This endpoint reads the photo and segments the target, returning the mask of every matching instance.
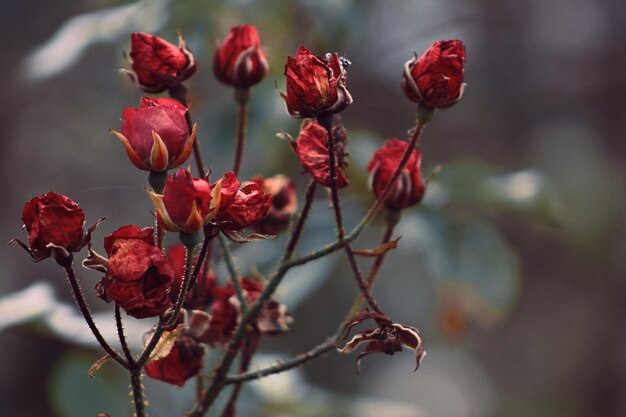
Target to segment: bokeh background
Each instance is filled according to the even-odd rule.
[[[428,355],[418,373],[411,372],[415,360],[410,353],[367,358],[360,376],[354,372],[354,358],[333,353],[304,368],[246,386],[239,415],[253,416],[528,417],[616,417],[626,415],[626,242],[624,210],[624,163],[626,156],[626,12],[622,0],[407,0],[172,1],[51,0],[29,1],[3,0],[0,4],[3,74],[0,80],[1,191],[0,242],[19,236],[24,201],[53,189],[80,202],[90,222],[107,215],[94,242],[124,224],[150,225],[150,203],[144,191],[146,177],[129,163],[120,143],[107,130],[120,127],[122,109],[137,106],[141,93],[116,69],[129,66],[122,57],[132,31],[149,31],[174,42],[180,29],[200,64],[200,72],[187,83],[193,95],[192,109],[206,162],[218,177],[230,167],[235,119],[232,91],[212,79],[211,62],[216,39],[224,38],[232,25],[250,22],[259,28],[272,69],[265,81],[253,89],[248,143],[242,175],[287,173],[295,178],[300,196],[307,182],[286,142],[276,138],[276,132],[298,133],[298,122],[289,119],[276,90],[284,88],[283,64],[301,43],[319,53],[335,50],[351,59],[348,84],[355,101],[342,115],[350,135],[352,187],[342,195],[350,226],[356,224],[372,200],[364,168],[374,149],[390,136],[405,137],[413,122],[414,108],[398,87],[403,62],[438,39],[461,38],[467,46],[466,95],[460,103],[435,115],[422,141],[425,173],[441,164],[422,207],[406,211],[396,234],[403,236],[398,249],[389,256],[375,293],[397,321],[419,326],[426,339]],[[114,417],[131,414],[126,376],[110,363],[90,379],[86,369],[101,356],[73,306],[63,274],[52,262],[31,263],[17,246],[0,249],[0,415],[83,417],[107,410]],[[278,293],[296,318],[296,334],[263,341],[260,360],[266,363],[307,350],[333,333],[357,291],[342,256],[336,255],[292,271]],[[193,380],[184,389],[146,380],[151,416],[181,415],[193,398]],[[236,250],[241,271],[271,272],[284,240],[246,245]],[[322,192],[300,254],[333,240],[333,217]],[[91,290],[100,277],[84,269],[80,274],[90,302],[105,332],[111,332],[111,307],[98,300]],[[373,247],[383,227],[379,220],[359,239],[357,247]],[[149,323],[129,318],[126,328],[136,346]],[[227,276],[220,262],[217,275]]]

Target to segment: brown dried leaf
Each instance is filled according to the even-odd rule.
[[[89,369],[87,373],[90,378],[94,378],[94,374],[99,370],[101,366],[105,364],[112,357],[108,354],[103,357],[97,360]]]

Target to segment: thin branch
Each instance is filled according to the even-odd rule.
[[[223,254],[226,265],[230,275],[232,284],[234,288],[243,313],[247,311],[248,307],[248,303],[242,289],[238,274],[230,251],[226,237],[221,233],[220,233],[218,237],[219,242],[222,249]]]
[[[191,111],[188,107],[189,102],[188,91],[186,87],[181,83],[176,86],[176,87],[169,90],[170,96],[188,108],[185,116],[189,132],[192,132],[193,128],[193,124],[191,116]],[[206,175],[206,173],[199,146],[199,139],[196,137],[193,144],[193,152],[197,170],[201,179]]]
[[[292,230],[289,240],[286,246],[284,254],[281,260],[280,264],[286,263],[292,257],[302,232],[313,202],[316,190],[316,186],[317,184],[315,180],[311,179],[305,192],[304,200],[304,204],[299,215],[295,226]]]
[[[248,87],[236,88],[235,91],[234,96],[238,106],[237,128],[236,135],[236,146],[233,167],[233,171],[236,177],[239,175],[242,160],[244,145],[247,123],[247,117],[249,97],[250,96]]]
[[[279,373],[303,365],[308,362],[334,349],[340,336],[333,336],[323,343],[306,352],[300,354],[292,358],[258,370],[246,373],[240,373],[237,375],[229,376],[226,380],[226,384],[240,383],[261,378],[270,375]],[[343,329],[343,324],[340,328]]]
[[[125,368],[130,369],[128,362],[121,357],[106,341],[101,334],[94,321],[85,300],[81,289],[72,266],[71,265],[65,268],[64,267],[67,277],[72,289],[74,297],[77,303],[81,313],[85,319],[90,329],[100,345],[109,356]]]
[[[193,248],[187,247],[186,250],[186,260],[185,273],[183,281],[175,307],[167,322],[161,317],[153,335],[137,361],[136,364],[139,369],[146,363],[161,337],[165,329],[175,324],[181,311],[191,286],[191,282],[195,279],[195,274],[191,273],[194,258],[193,255]]]
[[[339,242],[344,242],[345,232],[337,184],[337,169],[335,157],[335,142],[332,129],[333,125],[333,114],[325,114],[318,117],[318,122],[326,129],[328,137],[328,148],[330,171],[331,187],[331,201],[334,209],[337,228],[337,237]],[[385,313],[372,295],[357,262],[350,243],[345,243],[344,248],[355,278],[362,294],[372,309],[385,317]]]
[[[127,344],[126,338],[124,334],[123,325],[121,315],[121,310],[119,304],[115,302],[115,318],[118,335],[123,352],[125,354],[127,362],[128,362],[131,368],[134,367],[135,363],[134,359]]]

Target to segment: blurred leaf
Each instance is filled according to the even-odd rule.
[[[102,369],[96,378],[89,378],[86,374],[95,358],[91,356],[74,352],[67,355],[56,364],[49,382],[49,393],[51,402],[55,411],[55,415],[61,417],[77,417],[94,416],[101,412],[106,412],[113,416],[125,416],[130,415],[131,405],[128,395],[129,390],[128,383],[121,372],[115,372],[120,368],[112,368]]]
[[[492,309],[495,315],[501,317],[509,310],[515,299],[519,285],[519,264],[517,256],[510,246],[503,240],[494,228],[473,218],[465,219],[450,219],[439,214],[422,211],[417,215],[406,218],[401,225],[404,237],[403,242],[397,250],[414,259],[416,250],[420,253],[426,273],[434,281],[436,292],[452,284],[461,285],[476,296],[480,300],[480,305]]]
[[[533,134],[532,158],[553,180],[562,198],[563,215],[562,220],[565,226],[566,233],[580,243],[587,242],[589,246],[600,247],[594,243],[615,231],[615,224],[624,217],[625,182],[622,167],[614,163],[612,156],[603,147],[602,142],[594,131],[574,120],[564,120],[539,127]]]
[[[544,172],[538,169],[530,169],[509,173],[503,173],[501,168],[470,158],[463,158],[445,166],[433,179],[427,191],[424,204],[429,207],[440,208],[450,205],[460,205],[498,211],[514,211],[551,225],[560,224],[563,216],[563,210],[558,197],[557,189],[551,183]]]

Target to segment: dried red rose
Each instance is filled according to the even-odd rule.
[[[189,309],[203,309],[210,305],[213,298],[211,289],[215,286],[215,277],[213,271],[204,264],[199,272],[195,282],[192,285],[184,302],[183,307]],[[174,279],[171,290],[169,294],[170,299],[174,304],[177,300],[184,277],[186,250],[183,244],[178,244],[170,247],[166,253],[173,266],[175,271]],[[197,258],[194,263],[198,261]]]
[[[201,230],[203,226],[211,219],[210,215],[215,209],[212,205],[212,196],[210,183],[203,179],[193,178],[190,172],[180,168],[175,174],[168,177],[162,195],[149,191],[149,195],[155,205],[158,219],[166,230],[192,234]]]
[[[418,369],[421,361],[426,353],[421,335],[417,329],[413,327],[400,324],[394,323],[388,318],[377,313],[365,312],[354,318],[351,322],[347,324],[347,331],[349,334],[350,329],[366,320],[371,319],[375,320],[378,326],[377,328],[364,330],[356,334],[343,348],[338,350],[341,353],[349,353],[356,349],[361,343],[366,343],[365,349],[357,356],[356,367],[358,372],[360,372],[360,364],[363,357],[375,353],[383,353],[391,355],[402,350],[402,347],[408,347],[416,352],[416,365],[414,371]]]
[[[215,52],[214,63],[214,74],[223,83],[236,87],[249,87],[261,81],[268,71],[269,67],[265,54],[261,46],[261,42],[256,28],[251,25],[242,25],[231,28],[228,36],[223,42],[219,44]]]
[[[420,57],[415,56],[405,64],[401,87],[409,99],[417,103],[423,103],[429,107],[442,109],[450,106],[460,100],[465,87],[464,81],[465,48],[462,42],[458,40],[444,40],[436,42]]]
[[[420,202],[424,196],[425,188],[420,171],[421,161],[421,155],[418,150],[414,148],[405,166],[384,201],[384,204],[388,207],[396,209],[403,209],[414,205]],[[381,195],[389,182],[401,160],[409,144],[408,142],[395,138],[387,140],[382,148],[375,151],[372,158],[368,164],[367,169],[370,173],[370,186],[378,198]]]
[[[313,121],[305,125],[301,131],[297,141],[292,141],[292,145],[305,171],[308,172],[315,181],[327,187],[331,187],[330,160],[327,144],[328,135],[327,130],[316,121]],[[337,171],[337,187],[342,188],[349,185],[349,181],[341,168],[346,166],[345,159],[337,152],[336,159],[338,164]],[[333,134],[337,144],[336,149],[340,150],[344,149],[347,136],[344,128],[344,132],[341,136],[335,132],[337,126],[333,128]]]
[[[279,175],[269,178],[264,178],[260,176],[253,177],[251,180],[262,187],[265,192],[273,196],[272,204],[269,209],[267,216],[258,222],[255,226],[256,230],[261,233],[275,235],[287,229],[294,214],[297,208],[297,200],[295,186],[294,182],[289,178],[283,175]]]
[[[80,251],[83,247],[89,243],[91,233],[99,222],[95,223],[85,234],[83,230],[85,216],[83,211],[76,202],[65,196],[54,192],[48,193],[31,199],[24,206],[22,217],[22,221],[28,233],[28,245],[18,239],[14,239],[10,242],[16,242],[29,253],[36,262],[48,257],[53,256],[57,262],[64,266],[68,266],[71,262],[71,253]]]
[[[197,64],[192,54],[186,47],[184,39],[180,34],[178,47],[154,35],[134,31],[131,35],[131,50],[130,54],[132,71],[122,70],[143,90],[149,93],[158,93],[177,86],[196,72]]]
[[[213,288],[214,301],[211,307],[210,331],[205,333],[212,337],[206,339],[207,343],[216,343],[227,344],[241,317],[241,306],[237,297],[232,283],[228,283],[225,287],[217,287]],[[292,319],[285,305],[273,300],[268,300],[262,311],[252,325],[256,335],[265,334],[272,335],[287,332]],[[240,283],[248,304],[252,304],[258,297],[263,289],[263,285],[257,281],[242,276]]]
[[[120,133],[110,130],[123,142],[129,158],[136,167],[142,170],[162,172],[180,165],[186,161],[191,152],[195,138],[195,126],[190,135],[186,118],[187,108],[175,100],[168,98],[154,98],[142,97],[139,109],[126,108],[123,113],[123,121]]]
[[[286,103],[288,112],[292,117],[301,118],[312,118],[327,113],[336,113],[343,110],[352,103],[352,98],[345,85],[346,79],[346,66],[350,63],[346,59],[340,58],[337,53],[327,54],[325,58],[313,54],[306,48],[300,45],[295,58],[289,57],[285,66],[286,84],[286,94],[281,94]]]
[[[203,365],[203,359],[205,351],[205,346],[196,339],[187,329],[183,329],[176,337],[172,347],[166,355],[158,359],[147,362],[145,366],[146,374],[152,378],[183,387],[186,381],[201,372]]]
[[[233,230],[241,230],[265,218],[271,206],[273,198],[271,194],[265,192],[261,186],[253,182],[243,183],[229,204],[225,204],[221,201],[218,213],[213,222],[222,229]]]
[[[105,248],[109,257],[108,261],[99,263],[105,264],[106,274],[102,281],[97,286],[99,296],[108,302],[115,301],[130,315],[137,318],[153,317],[164,313],[172,304],[168,296],[175,272],[169,260],[153,242],[153,231],[150,227],[142,229],[136,226],[131,225],[122,227],[105,238]],[[90,256],[85,265],[102,271],[101,267],[93,266],[95,258],[103,259],[92,251]]]

